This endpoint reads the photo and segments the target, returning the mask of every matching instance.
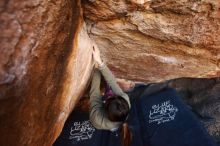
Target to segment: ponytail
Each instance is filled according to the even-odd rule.
[[[130,146],[131,144],[132,138],[132,134],[130,130],[127,122],[126,122],[124,123],[123,123],[120,129],[120,135],[122,146]]]

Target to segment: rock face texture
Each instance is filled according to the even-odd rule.
[[[47,146],[51,145],[59,134],[68,115],[73,108],[76,102],[86,87],[92,68],[91,47],[91,43],[86,31],[85,24],[82,17],[82,11],[80,5],[80,1],[60,0],[53,1],[43,0],[2,0],[0,4],[0,71],[0,146]]]
[[[118,1],[114,0],[83,0],[84,16],[88,26],[88,32],[90,35],[98,44],[105,60],[110,67],[118,77],[149,82],[156,82],[169,79],[181,77],[215,77],[220,75],[219,60],[220,62],[220,5],[219,0],[208,1],[206,0],[197,1],[193,0],[168,0],[164,1],[160,0],[122,0]]]
[[[92,57],[92,47],[93,39],[101,49],[102,57],[117,77],[138,81],[155,82],[182,77],[215,77],[220,76],[220,6],[219,0],[181,0],[177,1],[169,0],[87,0],[62,0],[0,0],[0,110],[0,146],[51,146],[61,131],[63,124],[88,85],[93,66]],[[219,80],[215,79],[205,80],[203,84],[199,82],[190,88],[191,81],[181,79],[172,82],[171,86],[177,88],[186,98],[189,103],[202,115],[210,115],[216,117],[216,123],[207,126],[211,134],[218,137],[220,127],[218,111],[219,92]],[[203,90],[208,89],[197,96],[199,92],[194,92],[194,88]],[[203,88],[197,88],[198,85],[204,85]],[[207,107],[211,109],[206,111]]]

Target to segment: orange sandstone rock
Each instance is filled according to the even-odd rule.
[[[88,34],[96,41],[101,50],[102,56],[110,68],[117,77],[138,81],[155,82],[182,77],[214,77],[219,76],[220,44],[220,10],[219,12],[220,4],[218,0],[208,1],[168,0],[164,1],[156,0],[122,0],[118,1],[112,0],[82,0],[83,12],[79,0],[72,1],[68,0],[58,0],[54,1],[40,0],[2,0],[0,4],[0,112],[0,145],[7,146],[51,146],[61,131],[63,125],[69,114],[82,95],[88,84],[93,65],[91,52],[92,42],[89,37]],[[217,95],[219,85],[211,89],[212,93]],[[86,20],[86,25],[83,20],[83,15]],[[216,102],[211,102],[210,107]]]
[[[162,1],[158,0],[135,0],[127,1],[123,0],[119,1],[109,0],[101,0],[91,1],[83,0],[84,15],[88,26],[88,32],[98,44],[105,60],[110,67],[118,77],[127,79],[151,82],[155,82],[182,77],[194,77],[198,78],[203,77],[217,77],[220,70],[219,66],[220,56],[220,24],[219,13],[220,5],[219,0],[209,1],[191,1],[181,0],[177,1],[173,0]]]
[[[80,5],[80,1],[60,0],[53,1],[41,0],[4,0],[0,2],[0,31],[1,29],[0,38],[0,108],[0,146],[51,146],[61,131],[64,123],[66,119],[86,87],[89,79],[92,68],[91,43],[86,31],[85,24],[82,17],[82,11]]]

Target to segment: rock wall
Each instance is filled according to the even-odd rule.
[[[1,0],[0,5],[0,115],[0,145],[5,146],[51,146],[59,134],[67,117],[87,87],[90,76],[93,67],[91,41],[88,34],[97,42],[101,50],[102,56],[117,77],[138,81],[155,82],[182,77],[213,77],[220,76],[219,62],[220,56],[220,38],[218,37],[220,33],[220,3],[216,0],[211,1],[203,0],[199,1],[195,0],[178,0],[180,1],[168,0],[164,1],[158,0],[122,0],[118,1],[114,0],[82,0],[83,11],[81,8],[81,4],[80,0],[58,0],[54,1],[42,0]],[[219,102],[213,102],[219,99],[215,96],[219,88],[218,84],[200,96],[206,99],[213,97],[209,104],[210,108]],[[214,111],[214,116],[219,116],[215,113],[219,110],[217,108],[208,111]],[[173,87],[178,87],[179,81],[173,83]],[[205,101],[200,98],[196,104]],[[208,127],[212,133],[215,129]],[[83,18],[83,14],[86,21],[85,25]],[[203,109],[197,111],[202,113]],[[187,100],[191,103],[191,99]]]
[[[91,43],[86,31],[85,24],[83,21],[80,1],[60,0],[53,1],[43,0],[4,0],[0,2],[0,56],[0,146],[47,146],[52,145],[59,134],[68,115],[83,92],[87,85],[92,68],[91,47]]]
[[[93,39],[97,42],[101,49],[101,51],[106,62],[118,77],[149,82],[155,82],[182,77],[215,77],[220,75],[219,63],[220,57],[220,5],[219,0],[208,1],[206,0],[168,0],[164,1],[160,0],[122,0],[118,1],[114,0],[83,0],[84,15],[88,26],[88,32]]]

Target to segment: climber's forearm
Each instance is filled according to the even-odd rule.
[[[90,96],[90,101],[91,103],[94,99],[99,98],[100,98],[101,101],[100,85],[101,80],[101,76],[100,71],[96,69],[94,72],[92,79],[90,93],[89,92]]]
[[[114,76],[107,66],[105,64],[101,64],[103,65],[99,66],[99,69],[105,80],[112,89],[112,90],[116,95],[120,96],[124,94],[124,93],[117,83],[116,80],[115,76]]]
[[[127,94],[123,92],[119,85],[117,84],[116,79],[115,77],[109,69],[105,64],[103,64],[99,66],[99,69],[106,81],[111,88],[114,93],[115,94],[124,98],[128,103],[128,104],[130,108],[130,102],[129,98]]]

